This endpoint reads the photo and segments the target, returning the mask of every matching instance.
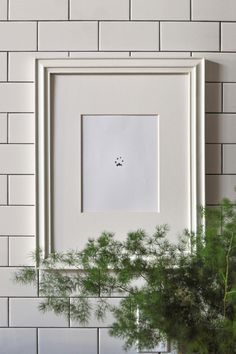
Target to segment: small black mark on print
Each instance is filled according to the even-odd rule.
[[[124,162],[123,158],[120,156],[116,158],[115,163],[116,166],[119,167],[123,166]]]

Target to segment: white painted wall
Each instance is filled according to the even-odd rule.
[[[206,109],[207,203],[215,205],[225,196],[235,199],[236,170],[236,0],[58,0],[0,0],[0,354],[55,354],[98,354],[123,353],[119,343],[109,338],[106,330],[69,328],[69,322],[50,314],[43,316],[37,310],[37,290],[29,286],[20,286],[12,282],[12,276],[17,266],[31,264],[27,256],[33,247],[35,232],[34,207],[34,174],[35,170],[34,149],[34,58],[55,57],[87,57],[91,56],[126,57],[174,57],[205,56],[208,60],[206,71]],[[99,337],[100,351],[97,346]]]

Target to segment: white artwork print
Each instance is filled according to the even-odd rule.
[[[82,170],[83,212],[158,212],[159,206],[158,200],[159,196],[158,189],[158,147],[159,143],[158,128],[158,115],[152,115],[143,116],[139,115],[93,115],[83,115],[82,120]]]

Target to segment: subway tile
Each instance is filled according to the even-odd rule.
[[[36,50],[37,46],[36,29],[38,25],[34,22],[0,22],[0,51],[21,50]]]
[[[18,205],[34,205],[35,203],[35,176],[19,175],[12,175],[14,176],[9,176],[9,204]]]
[[[36,296],[37,292],[37,288],[32,285],[28,285],[16,283],[14,279],[16,273],[21,268],[8,268],[0,267],[0,277],[1,281],[0,294],[1,297],[16,296],[22,297],[27,296]],[[1,340],[0,338],[0,342],[1,344]],[[0,353],[2,353],[1,349]]]
[[[73,354],[97,354],[97,342],[98,342],[96,329],[77,329],[73,328],[67,329],[53,329],[39,329],[39,354],[66,354],[64,353]],[[112,350],[109,354],[114,352]]]
[[[39,306],[43,299],[37,298],[13,298],[9,300],[9,325],[15,327],[68,327],[68,320],[66,317],[57,315],[52,311],[48,311],[45,313],[39,310]]]
[[[109,353],[116,354],[126,354],[124,353],[131,354],[137,354],[137,349],[136,351],[134,347],[127,351],[126,352],[123,348],[124,344],[123,340],[116,337],[111,337],[108,329],[101,329],[99,330],[100,334],[100,353],[103,354],[111,354]],[[160,343],[155,349],[156,350],[151,352],[156,353],[162,352],[163,353],[169,352],[168,344],[164,343]],[[145,353],[152,353],[149,351],[145,351]]]
[[[105,51],[108,50],[132,51],[147,50],[159,50],[159,24],[156,22],[136,22],[132,21],[128,22],[100,22],[100,49]]]
[[[6,205],[7,203],[7,176],[5,175],[0,175],[0,205]]]
[[[98,304],[98,299],[94,298],[92,298],[89,300],[92,308],[92,313],[90,318],[88,322],[84,325],[77,321],[73,320],[71,320],[71,327],[111,327],[111,326],[115,320],[113,315],[109,310],[108,312],[104,320],[105,321],[99,321],[94,314],[96,309],[96,307]],[[114,306],[118,306],[120,302],[121,299],[119,298],[108,299],[109,305]],[[71,300],[72,305],[75,300],[73,299],[72,299]]]
[[[31,236],[35,234],[35,208],[32,206],[0,206],[0,221],[1,219],[0,228],[0,235],[11,235],[16,236],[18,235]]]
[[[222,23],[221,32],[222,33],[221,46],[222,51],[236,51],[236,23]]]
[[[129,52],[108,52],[104,51],[106,52],[98,51],[100,52],[70,52],[70,57],[73,58],[125,58],[129,57]]]
[[[0,20],[7,20],[8,4],[8,0],[0,0]]]
[[[0,143],[6,143],[7,141],[7,114],[3,113],[0,113]]]
[[[8,325],[8,299],[6,298],[1,298],[0,301],[0,327],[7,327]]]
[[[206,70],[205,72],[206,76],[206,80],[212,82],[229,82],[236,81],[236,53],[213,53],[195,52],[197,53],[193,53],[193,57],[205,57],[206,61]]]
[[[219,50],[219,24],[215,23],[193,22],[161,22],[161,50],[168,50],[172,51],[176,50],[191,51],[215,51]]]
[[[13,0],[9,0],[9,16],[10,20],[68,20],[68,0]]]
[[[9,143],[34,143],[35,141],[35,118],[34,114],[28,114],[9,114]]]
[[[9,254],[8,245],[8,237],[0,237],[0,266],[8,266],[8,252]],[[0,320],[1,322],[1,318]]]
[[[170,0],[132,0],[131,4],[131,8],[132,20],[190,20],[190,0],[180,0],[176,1]]]
[[[221,202],[223,198],[228,198],[234,201],[236,200],[236,190],[235,192],[236,184],[236,175],[207,175],[206,178],[206,203],[215,205],[220,203]]]
[[[223,146],[223,173],[228,174],[236,174],[236,144],[228,144]]]
[[[7,81],[7,53],[5,52],[0,52],[0,81]]]
[[[124,342],[123,340],[116,337],[111,337],[108,329],[101,329],[99,330],[100,334],[100,344],[99,342],[100,348],[99,347],[100,351],[103,354],[111,354],[109,353],[116,354],[126,354],[124,353],[131,354],[137,354],[137,351],[133,348],[127,351],[126,352],[123,348]]]
[[[1,160],[0,169],[0,174],[34,174],[35,170],[35,149],[34,145],[14,144],[2,144],[0,147],[0,162]]]
[[[129,20],[129,0],[71,0],[70,13],[70,18],[73,20]]]
[[[44,58],[48,59],[51,58],[64,58],[68,57],[68,52],[9,52],[9,81],[35,81],[35,59],[39,59]]]
[[[207,114],[206,117],[206,143],[236,143],[236,114]]]
[[[9,240],[9,265],[12,266],[34,266],[34,261],[31,254],[35,252],[36,245],[35,238],[33,237],[21,237],[17,236],[19,237],[10,237]]]
[[[34,84],[30,83],[0,83],[0,112],[34,112],[34,102],[35,98],[34,89]]]
[[[221,173],[221,145],[219,144],[207,144],[206,147],[206,173],[209,174],[217,174]]]
[[[221,112],[222,108],[222,89],[221,84],[217,83],[206,83],[205,102],[205,109],[207,113],[209,112],[213,113],[217,112]]]
[[[89,21],[91,22],[43,22],[39,23],[39,51],[47,50],[51,51],[56,50],[66,50],[70,51],[77,50],[98,50],[98,26],[97,22]]]
[[[236,4],[235,0],[192,0],[192,16],[193,20],[203,20],[224,21],[236,21]]]
[[[236,94],[236,83],[226,83],[224,84],[223,85],[223,111],[226,112],[236,112],[236,98],[235,100]]]
[[[1,354],[35,354],[37,353],[36,346],[36,329],[14,328],[1,328],[0,331],[0,350]]]
[[[131,57],[146,58],[181,58],[190,57],[190,52],[131,52]]]

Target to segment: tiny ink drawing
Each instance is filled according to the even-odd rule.
[[[119,167],[123,166],[124,161],[122,157],[120,156],[116,158],[115,163],[116,166]]]

